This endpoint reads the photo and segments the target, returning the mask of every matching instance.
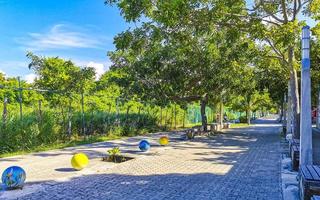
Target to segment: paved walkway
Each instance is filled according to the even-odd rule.
[[[57,199],[177,199],[189,200],[202,199],[226,200],[239,199],[247,200],[254,199],[278,200],[282,198],[280,186],[280,155],[279,126],[272,125],[270,120],[268,124],[260,124],[247,128],[229,130],[224,134],[215,135],[209,138],[205,137],[199,137],[192,141],[181,141],[179,133],[170,136],[173,140],[168,147],[161,147],[156,145],[157,134],[149,139],[153,145],[151,151],[147,153],[140,153],[136,146],[141,137],[96,144],[62,150],[4,159],[0,159],[0,171],[11,164],[22,165],[26,170],[28,183],[23,190],[0,192],[0,199],[33,199],[38,200],[48,199],[52,200]],[[105,152],[107,147],[118,145],[129,155],[137,158],[120,164],[105,163],[100,161],[101,152]],[[71,155],[80,150],[90,154],[91,162],[89,167],[79,172],[72,171],[69,164]]]

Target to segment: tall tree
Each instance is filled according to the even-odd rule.
[[[106,1],[111,4],[117,4],[126,20],[131,21],[138,21],[145,15],[148,19],[140,27],[120,33],[115,39],[116,51],[109,53],[114,67],[120,67],[126,70],[128,76],[127,81],[130,90],[139,96],[150,100],[159,99],[177,102],[185,102],[200,101],[203,125],[205,129],[207,120],[205,113],[205,108],[209,101],[221,101],[222,94],[227,94],[230,89],[240,82],[237,78],[238,71],[248,64],[248,60],[251,56],[252,50],[255,46],[253,42],[249,41],[246,34],[238,31],[238,28],[241,24],[241,20],[237,18],[232,18],[239,26],[226,26],[211,20],[217,17],[214,10],[223,8],[235,12],[241,12],[245,5],[244,1],[226,1],[220,5],[212,7],[213,1],[187,1],[177,0],[169,3],[161,1],[154,2],[144,1],[138,4],[131,1],[122,0],[120,1]]]
[[[294,137],[298,139],[300,134],[299,127],[299,115],[300,111],[299,92],[297,70],[299,65],[295,56],[297,42],[299,41],[301,29],[304,23],[303,21],[299,21],[298,16],[302,14],[310,13],[310,8],[315,4],[308,0],[273,0],[269,1],[263,0],[256,0],[253,7],[248,12],[247,16],[251,18],[251,20],[259,20],[263,22],[258,26],[253,26],[253,30],[252,35],[257,38],[265,42],[272,50],[272,54],[266,55],[272,57],[279,59],[285,67],[289,70],[290,76],[290,81],[293,115]]]

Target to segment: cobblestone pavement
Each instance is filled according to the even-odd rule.
[[[278,200],[282,199],[280,177],[280,154],[279,127],[271,124],[261,124],[248,128],[227,130],[225,134],[219,134],[209,137],[199,137],[191,141],[172,141],[168,147],[160,147],[146,155],[142,154],[129,161],[109,167],[101,168],[94,173],[74,177],[61,181],[54,180],[45,182],[30,184],[20,191],[7,191],[0,195],[0,199],[10,198],[15,199],[30,199],[39,200],[48,199],[52,200],[57,199],[75,200],[81,199],[170,199],[194,200],[199,199],[229,200],[238,199],[249,200],[253,199]],[[74,172],[65,171],[66,174]]]

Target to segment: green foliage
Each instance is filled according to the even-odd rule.
[[[48,145],[50,144],[69,140],[69,136],[65,134],[67,127],[66,122],[64,122],[62,116],[50,111],[44,111],[40,120],[37,113],[32,112],[24,115],[23,119],[21,121],[18,116],[10,118],[5,124],[0,123],[0,137],[2,138],[0,141],[0,154],[17,151],[27,151],[35,147]],[[143,134],[147,132],[151,132],[157,130],[158,126],[156,122],[156,118],[145,114],[121,114],[118,116],[115,114],[99,112],[92,116],[86,113],[86,124],[87,130],[86,134],[92,136],[98,135],[127,136],[133,136],[139,134]],[[80,113],[76,113],[72,119],[72,131],[73,137],[77,137],[80,135],[82,126]],[[118,119],[120,119],[120,123],[116,123]]]
[[[107,151],[109,155],[110,156],[121,155],[121,151],[119,147],[115,147]]]
[[[229,119],[237,118],[232,111],[246,112],[245,123],[252,113],[259,110],[274,110],[283,103],[290,72],[297,68],[300,55],[298,45],[301,28],[305,23],[296,19],[299,13],[311,15],[315,19],[319,18],[319,1],[304,2],[306,6],[299,9],[301,1],[255,1],[253,11],[246,10],[246,2],[242,0],[177,0],[169,1],[105,0],[106,4],[117,6],[127,22],[141,21],[140,25],[118,34],[114,39],[116,49],[108,54],[113,63],[111,70],[105,73],[99,80],[95,80],[95,73],[93,68],[76,66],[73,62],[56,57],[40,57],[30,52],[26,55],[30,60],[29,68],[38,74],[34,84],[21,83],[23,88],[45,89],[40,93],[31,89],[23,90],[23,117],[21,121],[18,115],[19,90],[17,80],[13,78],[6,78],[0,73],[0,83],[3,87],[0,91],[0,100],[8,99],[7,108],[8,112],[1,122],[0,136],[5,139],[0,141],[0,153],[31,149],[35,146],[39,146],[85,136],[130,136],[153,131],[160,128],[176,127],[180,125],[208,121],[215,120],[216,105],[221,102],[232,110],[226,113]],[[315,37],[314,46],[319,47],[320,26],[318,24],[313,30]],[[312,52],[312,66],[319,66],[318,50]],[[318,82],[320,76],[316,67],[312,72],[313,85]],[[292,48],[296,53],[292,63],[287,51]],[[318,86],[314,86],[313,91],[318,90]],[[200,118],[200,101],[202,106]],[[2,111],[5,105],[0,105]],[[295,2],[297,7],[293,7]]]
[[[239,119],[240,123],[247,123],[247,116],[240,116]]]
[[[131,114],[121,113],[118,115],[114,113],[107,113],[100,111],[101,112],[90,113],[92,114],[86,113],[85,116],[85,120],[86,124],[85,125],[87,129],[85,133],[89,135],[104,134],[109,134],[121,136],[130,136],[135,135],[140,133],[140,130],[147,129],[150,131],[157,129],[157,118],[150,115],[145,114],[129,113]],[[74,126],[73,125],[74,131],[72,132],[80,133],[82,128],[82,124],[81,119],[82,121],[81,113],[74,113],[74,117],[72,118]]]
[[[108,53],[113,63],[112,70],[121,71],[124,75],[118,78],[117,83],[121,83],[121,87],[126,88],[123,92],[125,96],[137,96],[145,101],[153,102],[157,105],[167,105],[172,102],[181,105],[199,102],[202,106],[201,111],[203,126],[207,122],[206,107],[209,104],[213,105],[221,101],[228,101],[232,94],[243,85],[242,80],[245,76],[237,75],[241,73],[246,74],[250,69],[251,62],[257,53],[256,44],[246,33],[238,30],[244,25],[243,20],[231,15],[226,16],[226,13],[238,15],[246,14],[245,9],[245,2],[240,0],[226,1],[174,1],[170,2],[158,1],[151,3],[147,1],[139,2],[123,0],[106,1],[106,4],[117,5],[125,19],[129,21],[136,21],[148,17],[137,27],[123,32],[117,35],[114,40],[116,50]],[[232,26],[224,23],[232,20]],[[251,86],[250,80],[248,80],[246,85]],[[247,87],[242,90],[254,90]]]
[[[32,147],[50,144],[55,142],[61,139],[65,136],[60,134],[62,127],[57,124],[57,119],[54,113],[47,112],[42,116],[42,120],[40,123],[35,113],[30,113],[24,116],[25,117],[21,120],[17,117],[11,117],[5,124],[0,122],[0,137],[2,138],[0,141],[0,154],[9,152],[32,149]]]

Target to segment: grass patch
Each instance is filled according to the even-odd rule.
[[[67,147],[71,147],[88,144],[92,144],[92,143],[108,141],[123,138],[127,138],[125,137],[111,135],[109,136],[91,136],[87,138],[82,137],[84,138],[72,139],[73,140],[63,142],[63,141],[58,142],[51,144],[39,146],[29,149],[30,150],[12,152],[8,153],[0,154],[0,158],[9,157],[19,155],[23,155],[31,153],[41,152],[53,150],[58,149],[62,149]]]
[[[246,123],[234,123],[236,124],[231,124],[231,128],[237,128],[247,127],[251,126]]]

